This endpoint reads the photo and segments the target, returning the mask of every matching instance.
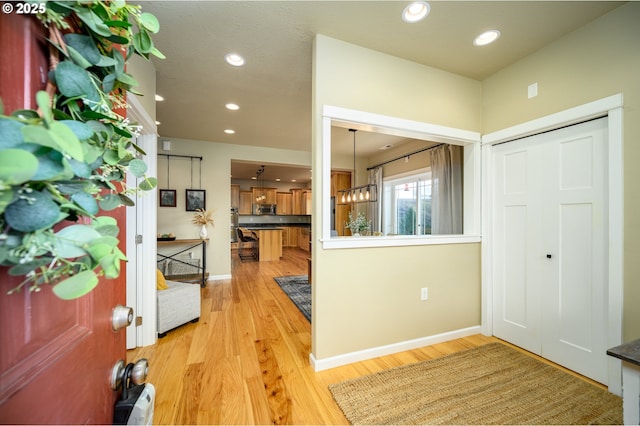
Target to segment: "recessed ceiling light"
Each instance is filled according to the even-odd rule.
[[[282,180],[280,178],[276,178],[275,180],[276,182],[280,182]]]
[[[226,55],[225,54],[225,59],[230,65],[237,66],[241,66],[245,65],[246,61],[245,58],[240,55],[236,53],[230,53]]]
[[[493,42],[499,38],[501,34],[500,30],[490,30],[483,33],[474,38],[473,43],[476,46],[482,46],[487,45]]]
[[[251,179],[253,180],[257,180],[257,177],[256,176],[252,176]]]
[[[414,1],[404,8],[402,15],[402,18],[405,22],[410,23],[414,23],[419,21],[427,17],[430,12],[430,5],[425,1]]]
[[[228,103],[224,106],[228,109],[231,110],[238,110],[239,108],[239,106],[237,104],[233,103]]]
[[[155,101],[164,101],[164,99],[161,95],[157,94],[155,96]]]
[[[235,131],[231,129],[226,129],[225,128],[224,133],[229,134],[235,134]]]
[[[162,123],[159,121],[155,121],[156,126],[157,125],[160,125]]]
[[[389,149],[393,147],[393,144],[387,144],[385,145],[380,147],[379,150],[385,150]]]
[[[296,179],[292,179],[291,182],[296,182],[297,180]]]

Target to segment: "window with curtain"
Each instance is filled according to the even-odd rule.
[[[432,185],[431,172],[428,168],[418,173],[398,178],[385,179],[383,185],[383,233],[387,235],[431,235],[431,205],[432,201],[431,194]]]

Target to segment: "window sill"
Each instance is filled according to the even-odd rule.
[[[401,236],[390,236],[334,237],[320,240],[323,249],[339,249],[354,248],[412,246],[432,245],[477,243],[481,243],[481,236],[477,235],[453,235],[431,236]]]

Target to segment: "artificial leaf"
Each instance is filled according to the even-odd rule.
[[[71,120],[62,120],[58,122],[63,124],[72,130],[76,137],[80,140],[85,140],[90,138],[94,135],[94,131],[91,127],[84,123],[79,121]]]
[[[63,258],[73,258],[86,255],[86,252],[82,246],[86,245],[91,241],[102,236],[92,227],[87,225],[76,224],[66,227],[62,229],[55,234],[56,239],[54,245],[56,255]]]
[[[32,176],[31,180],[39,181],[54,180],[58,176],[62,175],[65,169],[60,156],[48,155],[41,155],[37,157],[38,161],[38,167],[36,173]]]
[[[9,204],[6,208],[4,214],[6,223],[12,228],[18,231],[25,232],[31,232],[52,227],[59,219],[61,213],[57,204],[52,201],[50,197],[40,192],[31,192]]]
[[[120,260],[118,256],[114,254],[113,254],[102,257],[99,262],[101,267],[104,272],[106,277],[112,279],[118,277],[120,272]]]
[[[109,211],[114,209],[121,205],[121,201],[119,196],[115,194],[107,194],[99,203],[100,207],[104,210]]]
[[[2,214],[5,210],[7,205],[9,205],[13,199],[14,193],[12,189],[8,189],[6,190],[0,191],[0,214]],[[6,245],[6,242],[3,244]]]
[[[157,178],[153,177],[146,177],[141,183],[140,181],[139,187],[141,190],[148,191],[153,189],[157,187]]]
[[[89,164],[88,164],[83,161],[77,161],[73,159],[69,159],[68,162],[73,172],[76,176],[81,177],[87,179],[91,177],[92,173],[92,169]]]
[[[133,200],[127,196],[123,194],[118,194],[119,197],[123,205],[130,207],[134,206],[135,204]]]
[[[137,80],[136,80],[129,74],[125,72],[122,73],[118,75],[117,76],[117,80],[121,82],[130,86],[137,86],[138,84]]]
[[[74,48],[70,46],[67,46],[67,50],[71,59],[75,64],[84,69],[86,69],[92,66],[92,64],[84,58],[80,52],[79,52]]]
[[[80,97],[85,97],[96,102],[100,101],[100,96],[95,88],[88,72],[79,66],[69,61],[62,61],[56,68],[54,72],[56,81],[58,88],[63,95],[69,98]]]
[[[100,262],[100,260],[111,253],[113,249],[112,247],[106,244],[92,244],[91,246],[87,247],[87,251],[89,254],[95,261]]]
[[[44,91],[38,91],[36,94],[36,102],[42,115],[46,122],[49,122],[53,120],[53,117],[51,109],[51,99],[48,94]]]
[[[38,268],[48,265],[52,261],[52,257],[40,257],[24,263],[18,264],[14,266],[9,269],[8,274],[14,276],[18,276],[25,275]]]
[[[101,55],[100,59],[96,65],[100,67],[111,67],[116,65],[116,61],[113,58],[106,56]]]
[[[96,287],[98,283],[98,278],[93,270],[86,270],[63,280],[53,286],[52,290],[55,295],[61,299],[66,300],[71,300],[76,299],[88,293]]]
[[[21,128],[25,125],[17,121],[2,117],[0,117],[0,149],[11,148],[15,147],[23,142],[23,137],[21,132]]]
[[[132,40],[135,48],[138,52],[143,53],[150,53],[154,46],[150,36],[147,31],[141,28],[139,32],[133,35]]]
[[[49,125],[51,136],[62,150],[62,152],[67,154],[78,161],[84,161],[84,151],[81,143],[72,130],[61,122],[53,122]]]
[[[119,20],[108,20],[104,22],[105,24],[111,27],[125,28],[129,28],[133,25],[132,24],[128,22]]]
[[[109,93],[113,91],[116,80],[116,78],[115,74],[108,74],[103,80],[102,85],[102,89],[105,93]]]
[[[84,192],[80,192],[72,195],[71,200],[80,206],[84,210],[91,215],[97,214],[99,210],[98,205],[94,197]]]
[[[153,47],[153,49],[149,52],[160,59],[166,59],[166,56],[155,47]]]
[[[93,11],[88,9],[79,8],[75,10],[77,15],[92,31],[104,37],[108,37],[112,35],[110,28],[104,23],[100,17],[96,15]]]
[[[38,169],[38,158],[28,151],[17,149],[6,149],[0,151],[0,182],[9,185],[14,185],[21,184],[31,179],[36,173]]]
[[[133,159],[129,164],[129,171],[135,176],[139,178],[143,177],[147,170],[147,166],[145,162],[139,159]]]
[[[152,14],[147,12],[143,12],[140,16],[140,22],[143,27],[147,30],[153,33],[157,33],[160,29],[160,25],[158,19]]]

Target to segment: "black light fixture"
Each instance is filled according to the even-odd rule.
[[[356,159],[356,129],[347,129],[353,133],[353,147],[354,151],[353,160],[353,177],[354,186],[346,189],[338,190],[338,197],[340,204],[344,204],[366,202],[373,202],[377,201],[377,184],[369,184],[357,186]]]
[[[264,192],[264,179],[262,176],[265,170],[265,166],[263,164],[259,170],[258,170],[256,174],[256,178],[258,182],[259,189],[259,193],[256,197],[256,202],[259,203],[263,202],[266,198],[266,196]]]

